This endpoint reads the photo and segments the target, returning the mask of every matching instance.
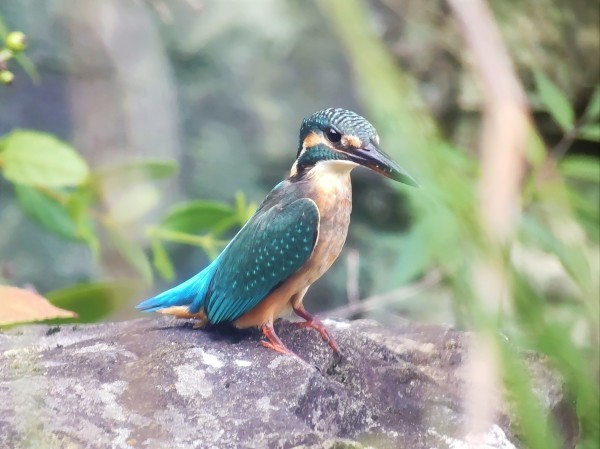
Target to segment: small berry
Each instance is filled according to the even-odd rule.
[[[13,82],[14,78],[14,74],[11,72],[7,70],[2,70],[4,71],[0,71],[0,83],[7,85],[9,85]]]
[[[24,33],[19,31],[15,31],[8,34],[5,39],[5,46],[10,50],[16,53],[24,50],[27,46],[27,39]]]

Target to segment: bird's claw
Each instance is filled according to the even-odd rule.
[[[261,330],[266,338],[268,340],[262,340],[260,343],[262,346],[273,350],[279,353],[292,356],[304,361],[301,357],[286,347],[276,334],[272,322],[267,322],[261,326]]]
[[[303,328],[312,328],[318,331],[324,341],[328,343],[328,344],[336,354],[341,358],[341,352],[338,345],[333,338],[330,333],[325,327],[323,323],[317,318],[313,318],[304,322],[295,323],[298,327]]]
[[[297,354],[290,350],[288,348],[281,344],[275,344],[269,341],[264,340],[259,343],[264,347],[271,349],[279,353],[286,355],[294,356],[300,358]]]

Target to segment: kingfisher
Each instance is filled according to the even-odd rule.
[[[366,119],[351,111],[339,108],[330,108],[319,111],[304,119],[300,129],[297,155],[288,177],[277,185],[266,197],[253,215],[212,263],[190,279],[152,298],[140,303],[137,308],[147,312],[154,311],[182,318],[197,318],[200,324],[232,323],[236,328],[259,328],[264,335],[261,345],[283,354],[296,355],[284,345],[274,330],[273,323],[281,315],[291,310],[304,320],[299,326],[316,329],[336,354],[340,355],[339,347],[321,321],[304,308],[303,299],[309,287],[327,271],[340,254],[347,235],[352,205],[350,172],[357,166],[363,166],[391,179],[413,186],[418,185],[409,174],[379,148],[379,137],[375,129]]]

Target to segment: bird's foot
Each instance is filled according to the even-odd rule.
[[[324,341],[328,343],[331,348],[337,355],[341,354],[339,347],[328,330],[320,320],[316,318],[312,318],[314,319],[305,322],[295,323],[298,327],[303,328],[310,328],[314,329],[319,332]]]
[[[263,340],[260,343],[262,346],[273,350],[277,352],[285,355],[289,355],[293,356],[298,357],[294,352],[288,349],[285,345],[273,343],[272,342]]]
[[[295,323],[294,324],[302,328],[312,328],[318,331],[323,339],[332,349],[338,357],[341,357],[341,352],[337,344],[330,333],[324,325],[320,320],[309,313],[300,305],[293,309],[296,314],[306,320],[305,322]]]
[[[273,350],[282,354],[296,357],[302,360],[298,355],[286,347],[276,334],[272,322],[268,322],[263,324],[260,329],[266,338],[267,339],[260,342],[261,345],[265,347]]]

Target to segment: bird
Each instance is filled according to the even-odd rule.
[[[297,356],[294,352],[287,348],[276,333],[273,324],[276,319],[290,310],[304,320],[298,326],[316,329],[336,354],[340,355],[340,348],[322,322],[303,307],[303,299],[309,287],[327,271],[339,255],[345,242],[350,222],[352,195],[350,172],[357,166],[363,166],[391,179],[412,186],[418,186],[414,178],[379,147],[379,137],[373,125],[357,113],[341,108],[329,108],[314,113],[302,121],[296,158],[287,178],[275,186],[259,206],[256,211],[213,262],[193,277],[170,289],[138,304],[137,308],[147,312],[154,311],[180,318],[197,319],[200,325],[230,323],[237,328],[259,328],[265,338],[259,342],[266,347],[283,354]]]

